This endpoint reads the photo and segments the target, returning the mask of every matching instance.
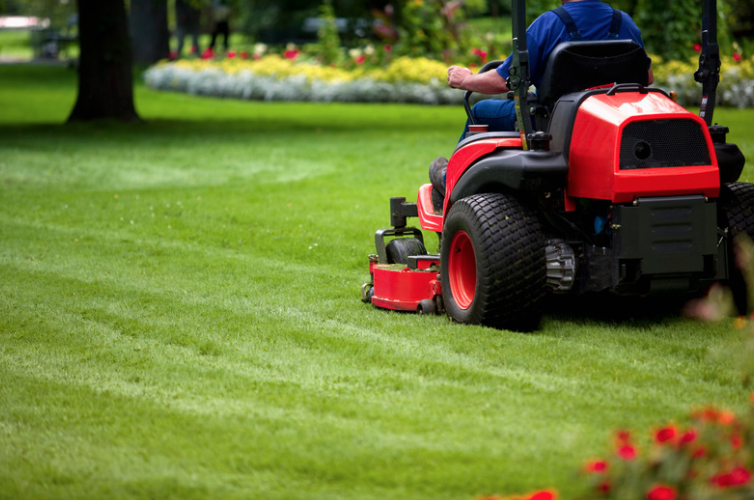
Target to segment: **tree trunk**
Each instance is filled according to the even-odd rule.
[[[131,6],[130,21],[132,40],[134,48],[134,62],[138,64],[149,65],[169,56],[169,40],[167,0],[131,0]]]
[[[111,118],[123,121],[135,121],[140,119],[135,110],[133,98],[132,63],[130,40],[128,35],[127,16],[123,0],[78,0],[80,48],[78,94],[76,103],[68,121],[82,121],[105,118]]]

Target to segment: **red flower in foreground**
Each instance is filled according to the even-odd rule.
[[[700,43],[695,43],[693,46],[693,50],[696,52],[700,52],[702,51],[702,47]]]
[[[676,427],[672,426],[668,426],[660,429],[655,433],[655,443],[662,444],[674,441],[678,435],[678,431]]]
[[[585,466],[585,471],[592,473],[605,473],[608,469],[608,463],[603,460],[593,460],[588,462]]]
[[[717,422],[720,416],[720,412],[713,407],[708,407],[700,410],[695,411],[692,415],[693,418],[697,420],[711,422]]]
[[[247,51],[243,51],[241,52],[240,53],[240,57],[243,59],[248,59],[248,53]]]
[[[630,445],[625,445],[618,448],[616,452],[619,457],[624,460],[632,460],[637,456],[637,451],[635,447]]]
[[[738,467],[725,474],[720,474],[713,476],[710,480],[711,483],[721,488],[724,488],[738,486],[746,484],[750,481],[752,476],[750,471],[743,467]]]
[[[743,444],[743,439],[740,434],[736,433],[730,437],[730,441],[733,448],[736,449],[740,449]]]
[[[680,440],[680,444],[682,445],[690,443],[696,440],[697,436],[697,431],[693,429],[687,431],[681,436]]]
[[[477,48],[473,48],[472,51],[473,53],[483,59],[484,59],[488,56],[487,52]]]
[[[536,492],[529,496],[527,500],[554,500],[557,498],[557,494],[553,491],[547,490]]]
[[[735,53],[733,54],[733,58],[736,62],[740,62],[742,59],[742,58],[741,54],[737,53]]]
[[[647,500],[674,500],[677,496],[677,492],[675,488],[671,486],[663,485],[654,485],[647,494]]]
[[[298,56],[299,52],[298,50],[286,50],[284,53],[284,57],[288,59],[294,60]]]
[[[718,418],[717,420],[719,424],[726,425],[730,425],[736,422],[736,418],[735,414],[731,411],[727,410],[723,410],[718,414]]]
[[[615,441],[619,446],[623,445],[630,444],[631,436],[630,432],[626,430],[616,431],[615,437]]]

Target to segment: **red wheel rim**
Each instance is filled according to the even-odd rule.
[[[448,268],[449,282],[451,289],[453,299],[460,308],[467,309],[471,306],[475,296],[477,276],[476,267],[476,261],[474,253],[474,248],[471,240],[467,233],[463,231],[459,231],[454,235],[450,246]]]

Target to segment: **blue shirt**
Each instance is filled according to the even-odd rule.
[[[555,12],[548,11],[537,18],[527,29],[527,49],[529,53],[529,59],[530,77],[533,84],[538,87],[541,82],[549,55],[559,43],[572,41],[565,25]],[[607,39],[612,19],[612,9],[609,5],[598,0],[582,0],[575,2],[570,2],[563,5],[573,19],[584,40],[603,40]],[[633,40],[643,47],[640,31],[630,16],[622,12],[622,19],[619,38]],[[513,57],[509,56],[502,65],[497,68],[497,73],[507,80]],[[652,62],[648,59],[648,65]]]

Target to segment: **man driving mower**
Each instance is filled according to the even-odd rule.
[[[644,47],[639,29],[629,15],[599,0],[562,0],[562,6],[541,15],[526,29],[531,81],[537,88],[541,82],[549,55],[561,42],[587,40],[607,40],[614,39],[633,40]],[[465,90],[490,95],[508,93],[507,81],[512,62],[512,54],[494,71],[475,74],[467,68],[452,65],[448,70],[448,84],[451,88]],[[476,123],[489,125],[487,131],[514,131],[516,123],[514,100],[488,99],[477,103],[471,110]],[[437,157],[430,166],[430,178],[437,193],[432,194],[440,210],[444,195],[444,178],[448,160],[444,157]],[[647,81],[641,83],[650,84],[654,81],[651,66],[651,59],[647,57]],[[469,125],[468,119],[460,140],[467,136]]]

